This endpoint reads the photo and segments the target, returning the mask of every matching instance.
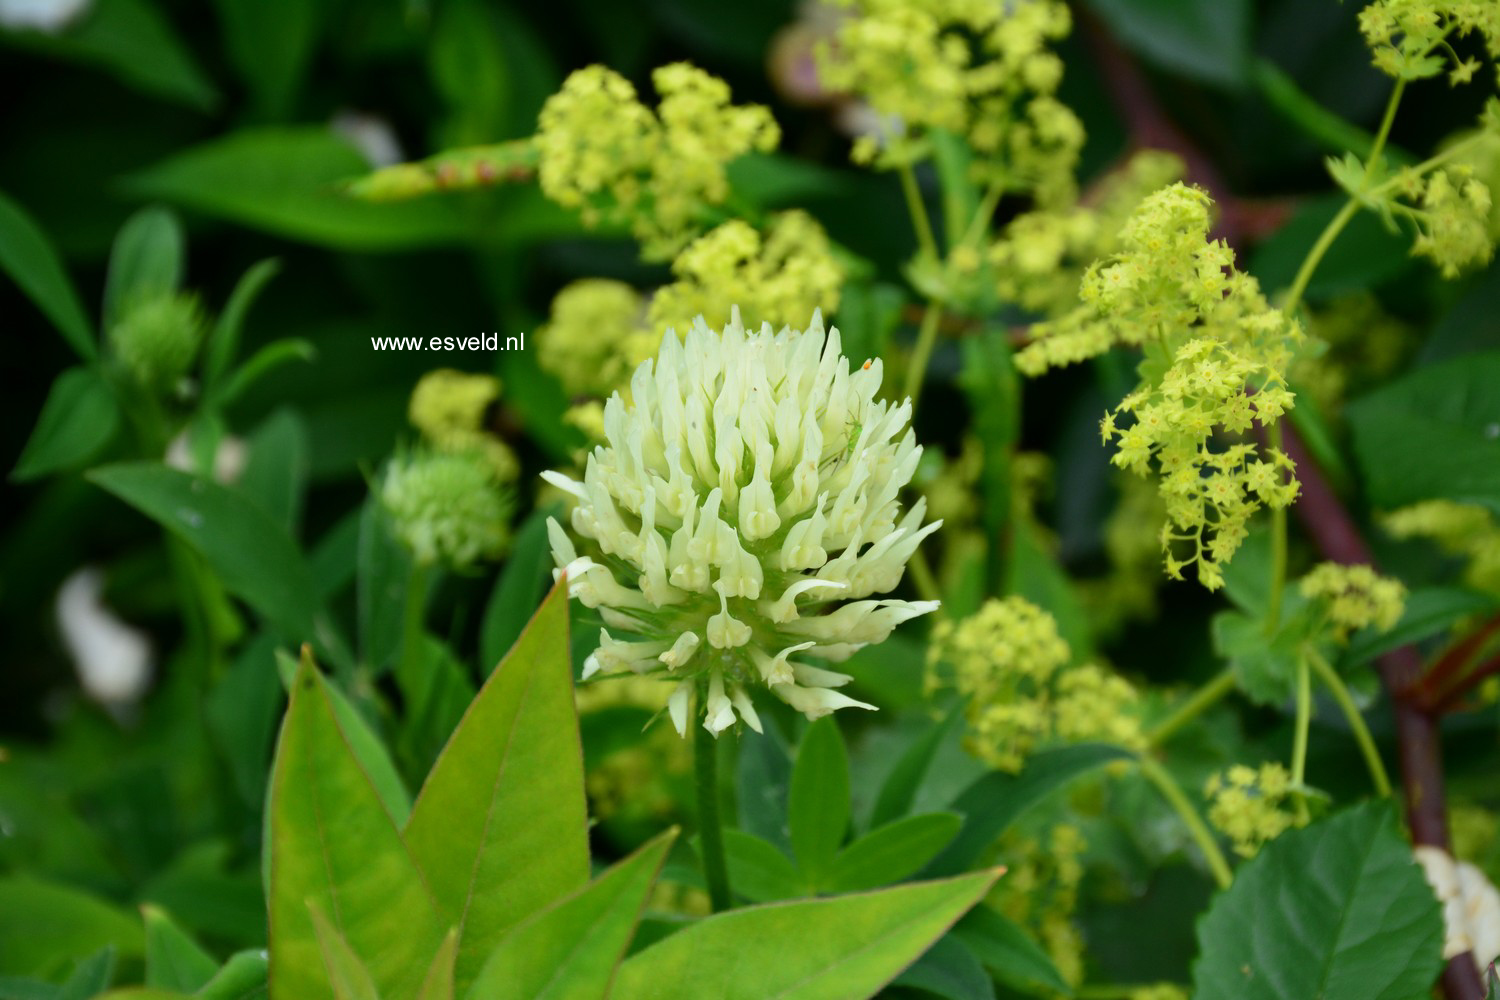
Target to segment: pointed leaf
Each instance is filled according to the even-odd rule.
[[[1198,925],[1199,956],[1193,971],[1195,1000],[1407,1000],[1428,994],[1441,969],[1444,931],[1441,909],[1398,826],[1388,800],[1350,808],[1306,828],[1281,835],[1238,871],[1232,886],[1218,896]]]
[[[461,996],[505,932],[533,913],[587,882],[590,869],[582,761],[573,696],[565,586],[555,586],[509,654],[486,682],[440,756],[419,795],[406,828],[406,838],[437,899],[445,921],[460,930],[455,986]]]
[[[268,960],[265,950],[241,951],[231,956],[220,971],[195,996],[200,1000],[265,1000],[268,988]]]
[[[458,936],[456,930],[450,930],[444,939],[428,970],[427,975],[417,996],[417,1000],[454,1000],[454,970],[457,952]]]
[[[99,356],[94,331],[62,262],[45,233],[15,202],[0,193],[0,268],[38,308],[82,359],[89,361]]]
[[[109,260],[103,304],[103,328],[107,331],[117,324],[136,301],[176,292],[182,283],[185,238],[176,216],[167,209],[153,206],[138,211],[125,222],[115,238]]]
[[[337,1000],[379,1000],[379,994],[365,965],[315,904],[309,900],[308,907],[330,982]]]
[[[549,512],[541,509],[533,513],[517,532],[508,558],[487,604],[481,626],[480,649],[481,669],[488,672],[511,646],[524,628],[527,610],[536,606],[545,592],[552,565],[550,546],[547,537],[546,522]]]
[[[54,472],[76,468],[90,461],[111,442],[119,428],[120,411],[109,385],[94,368],[75,367],[62,372],[53,383],[34,428],[15,467],[13,478],[19,481],[32,480]]]
[[[848,757],[837,723],[829,716],[810,725],[804,736],[793,767],[789,796],[789,817],[791,841],[799,867],[811,885],[817,887],[821,884],[848,829],[850,814],[850,791]]]
[[[245,316],[262,289],[279,271],[280,265],[277,259],[267,259],[259,262],[246,271],[233,290],[208,339],[204,356],[204,394],[212,399],[220,383],[230,370],[238,351]]]
[[[949,933],[941,938],[909,968],[896,979],[894,986],[914,988],[944,1000],[995,1000],[995,990],[989,975],[979,960],[967,946]]]
[[[616,968],[632,936],[647,897],[677,832],[672,829],[647,844],[579,891],[530,918],[510,932],[488,959],[467,995],[470,1000],[566,1000],[570,998],[605,997]]]
[[[869,821],[871,828],[877,828],[908,814],[915,799],[915,795],[945,738],[954,730],[956,721],[961,713],[956,705],[948,714],[908,747],[882,785]]]
[[[57,994],[56,1000],[89,1000],[107,989],[114,974],[115,964],[115,950],[113,946],[106,947],[76,963],[72,973]]]
[[[855,891],[896,883],[918,872],[955,838],[964,821],[957,813],[941,812],[908,817],[888,824],[861,837],[840,853],[833,863],[830,875],[830,887],[837,891]]]
[[[1016,924],[989,906],[981,904],[972,910],[954,927],[953,935],[962,940],[997,980],[1013,989],[1032,994],[1071,994],[1071,988],[1056,967],[1049,955]]]
[[[0,878],[0,942],[26,942],[26,948],[0,947],[0,975],[30,976],[51,973],[75,957],[110,945],[124,955],[135,956],[142,953],[143,935],[139,920],[90,894],[66,886],[17,877]]]
[[[304,663],[295,680],[273,770],[270,799],[271,888],[270,908],[271,995],[306,1000],[334,997],[307,903],[318,906],[351,947],[369,963],[370,977],[383,994],[396,998],[414,993],[443,933],[430,895],[377,792],[352,751],[329,698],[327,684],[310,664]]]
[[[793,898],[805,894],[803,882],[795,865],[779,847],[762,838],[740,830],[726,829],[723,833],[725,850],[731,885],[736,893],[753,902],[767,902]]]
[[[664,984],[713,983],[716,1000],[861,1000],[874,994],[927,949],[992,886],[999,873],[986,871],[941,881],[920,883],[876,892],[753,907],[727,912],[699,921],[631,957],[620,968],[610,1000],[646,1000],[662,996]]]
[[[218,962],[183,930],[175,924],[165,912],[151,904],[142,907],[145,924],[146,966],[145,984],[150,987],[187,992],[194,992],[210,981],[218,970]]]

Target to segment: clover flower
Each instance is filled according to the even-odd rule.
[[[1472,952],[1472,958],[1481,975],[1500,955],[1500,893],[1480,868],[1466,861],[1457,860],[1442,848],[1420,844],[1413,850],[1426,879],[1443,907],[1444,936],[1443,957],[1448,960],[1466,952]]]
[[[1234,254],[1223,242],[1208,240],[1210,200],[1202,191],[1178,183],[1146,198],[1123,228],[1120,253],[1095,263],[1083,278],[1082,305],[1062,318],[1035,325],[1033,342],[1015,357],[1019,369],[1030,375],[1099,354],[1118,344],[1145,348],[1144,382],[1100,422],[1104,443],[1119,439],[1112,463],[1144,477],[1156,472],[1168,515],[1161,536],[1167,574],[1179,580],[1184,568],[1196,564],[1200,581],[1211,590],[1223,585],[1221,565],[1230,559],[1247,534],[1249,518],[1262,506],[1286,507],[1299,493],[1289,457],[1277,449],[1219,442],[1220,434],[1244,434],[1256,422],[1273,425],[1293,404],[1284,374],[1303,335],[1297,323],[1268,306],[1254,279],[1234,269]]]
[[[543,194],[562,206],[581,210],[585,225],[629,224],[648,259],[667,259],[694,236],[705,208],[723,202],[730,190],[724,168],[728,162],[752,150],[769,151],[779,142],[779,130],[767,109],[758,105],[731,106],[728,84],[686,63],[676,63],[655,69],[652,79],[661,100],[655,113],[639,102],[633,85],[614,72],[598,64],[572,73],[541,109],[535,141],[539,155],[538,178]]]
[[[160,393],[173,391],[188,373],[197,357],[206,332],[206,318],[197,295],[167,292],[128,303],[120,319],[108,330],[108,340],[115,357],[137,382],[147,389]]]
[[[919,499],[904,515],[899,497],[921,455],[908,423],[912,407],[876,399],[882,363],[871,360],[850,372],[836,328],[825,335],[818,313],[807,330],[745,332],[736,310],[720,335],[697,320],[684,339],[664,337],[658,357],[635,370],[628,403],[617,393],[604,406],[605,441],[588,456],[581,483],[552,471],[543,476],[575,497],[571,526],[587,547],[583,556],[555,519],[547,524],[558,573],[566,575],[571,593],[603,618],[599,647],[586,661],[585,675],[626,671],[678,679],[667,706],[678,733],[685,733],[692,692],[701,691],[705,728],[717,735],[740,719],[760,729],[749,691],[760,684],[811,719],[860,703],[836,690],[852,678],[801,661],[802,656],[840,662],[865,645],[883,641],[899,623],[936,609],[938,603],[868,598],[895,589],[917,544],[939,525],[921,526],[926,504]]]
[[[379,496],[397,535],[419,565],[442,565],[459,572],[470,570],[479,563],[499,557],[509,541],[509,521],[513,504],[508,492],[503,490],[491,462],[478,451],[443,452],[425,448],[392,458],[380,486]]]
[[[500,380],[490,375],[470,374],[451,369],[438,369],[424,375],[415,387],[408,406],[408,420],[436,450],[447,452],[479,452],[494,469],[496,479],[503,483],[514,482],[519,472],[519,463],[513,451],[485,428],[486,414],[499,398],[501,387]]]
[[[1244,857],[1253,857],[1263,845],[1300,822],[1292,809],[1293,790],[1289,773],[1280,763],[1263,763],[1258,769],[1235,764],[1223,773],[1211,776],[1205,784],[1204,794],[1209,800],[1208,821],[1230,839],[1236,852]]]
[[[1300,594],[1322,604],[1335,637],[1342,641],[1353,631],[1372,626],[1383,632],[1393,627],[1403,615],[1406,589],[1399,581],[1377,575],[1369,565],[1348,565],[1326,562],[1317,566],[1303,577],[1299,585]]]
[[[959,622],[945,621],[935,626],[928,658],[927,689],[950,686],[966,699],[969,747],[977,756],[999,769],[1018,773],[1028,756],[1048,742],[1082,742],[1101,739],[1132,747],[1141,741],[1140,723],[1132,712],[1138,694],[1127,681],[1095,665],[1067,666],[1071,653],[1051,615],[1022,597],[987,600],[977,613]]]

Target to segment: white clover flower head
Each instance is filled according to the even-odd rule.
[[[897,624],[936,609],[937,602],[876,598],[897,587],[915,547],[942,522],[923,525],[925,499],[903,513],[899,497],[922,453],[909,426],[912,405],[876,399],[883,369],[876,359],[851,370],[835,328],[826,334],[818,312],[806,331],[745,331],[736,308],[721,335],[697,319],[684,340],[669,332],[654,359],[641,364],[631,380],[629,404],[617,392],[604,406],[605,442],[588,455],[582,483],[551,471],[543,477],[573,496],[572,528],[586,543],[583,555],[555,519],[547,525],[558,575],[566,573],[570,592],[603,618],[599,647],[586,663],[583,676],[622,671],[682,678],[667,704],[674,726],[685,734],[691,694],[699,690],[705,728],[716,735],[739,721],[761,730],[748,690],[759,684],[812,719],[846,707],[874,708],[836,690],[852,677],[801,662],[802,655],[835,662],[887,637]]]

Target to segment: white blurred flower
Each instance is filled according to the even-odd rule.
[[[92,5],[92,0],[0,0],[0,26],[14,30],[34,30],[49,34],[57,34],[74,22]]]
[[[683,679],[668,705],[675,726],[684,733],[689,693],[700,689],[705,728],[716,734],[740,720],[760,729],[746,686],[759,683],[812,719],[844,707],[872,707],[834,691],[852,678],[789,659],[794,653],[836,662],[886,638],[897,624],[936,609],[938,603],[866,598],[895,589],[917,544],[941,522],[922,527],[925,499],[903,514],[899,494],[911,477],[921,452],[909,427],[911,406],[877,399],[882,363],[874,359],[851,371],[835,329],[826,336],[818,313],[807,330],[745,332],[736,311],[721,335],[697,320],[684,341],[669,331],[655,360],[640,365],[631,381],[629,404],[617,393],[604,406],[605,441],[587,459],[582,483],[551,471],[543,477],[575,498],[571,527],[590,547],[582,556],[556,520],[547,526],[558,573],[566,572],[572,596],[599,610],[606,627],[583,672],[665,673]],[[610,635],[610,628],[634,634],[629,641]]]
[[[344,108],[335,114],[329,124],[334,133],[345,139],[361,153],[372,168],[388,167],[403,162],[405,155],[395,131],[387,119],[377,115]]]
[[[241,438],[226,436],[220,441],[214,456],[213,467],[213,478],[220,483],[229,484],[237,481],[245,466],[248,456],[247,448]],[[171,441],[164,457],[165,464],[172,468],[191,473],[197,473],[197,466],[192,454],[188,433],[185,429]]]
[[[73,660],[83,689],[89,697],[111,708],[124,707],[137,700],[147,689],[151,677],[152,655],[149,641],[144,633],[121,620],[102,601],[105,577],[96,567],[84,567],[70,575],[59,590],[55,608],[57,624],[64,644]]]
[[[1444,908],[1445,938],[1443,955],[1446,960],[1470,950],[1481,974],[1500,954],[1500,893],[1479,868],[1467,862],[1457,861],[1441,848],[1424,845],[1413,849],[1426,877]]]

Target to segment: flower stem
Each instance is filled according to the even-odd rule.
[[[1148,746],[1159,746],[1173,736],[1178,731],[1221,700],[1234,689],[1235,681],[1233,668],[1226,668],[1196,691],[1168,717],[1156,725],[1147,735]]]
[[[902,164],[897,170],[906,204],[911,217],[921,253],[936,261],[939,257],[934,231],[913,170],[910,164]]]
[[[421,655],[420,644],[423,627],[427,588],[427,567],[414,559],[408,577],[403,612],[401,642],[395,678],[405,694],[416,690],[416,674],[420,668]]]
[[[702,712],[695,712],[693,723],[696,784],[699,828],[703,869],[713,912],[721,912],[732,908],[732,903],[720,816],[717,765],[717,739],[707,728],[696,721]]]
[[[932,300],[927,305],[907,372],[905,394],[911,401],[914,414],[925,377],[927,367],[935,345],[936,336],[942,313],[941,305]]]
[[[1310,647],[1306,653],[1308,661],[1320,679],[1329,689],[1343,710],[1352,732],[1364,758],[1377,793],[1381,796],[1389,796],[1392,790],[1388,775],[1371,733],[1343,680],[1322,655]]]
[[[1213,835],[1178,783],[1158,762],[1146,755],[1137,756],[1137,763],[1141,773],[1155,786],[1169,805],[1176,811],[1203,854],[1220,889],[1226,889],[1230,886],[1233,876],[1227,861]]]
[[[1306,764],[1311,716],[1311,695],[1310,672],[1306,655],[1299,657],[1296,682],[1296,714],[1291,766],[1291,782],[1297,795],[1299,815],[1304,824],[1308,818],[1305,796],[1302,791],[1305,782]]]

